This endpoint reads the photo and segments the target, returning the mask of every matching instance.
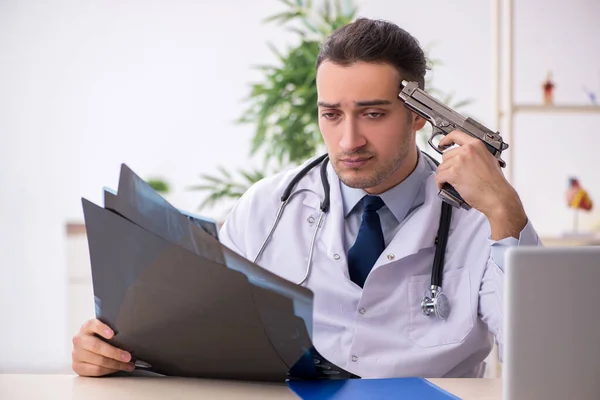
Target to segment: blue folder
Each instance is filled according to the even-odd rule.
[[[410,377],[408,378],[364,379],[332,380],[288,380],[288,385],[302,400],[354,400],[375,399],[379,400],[396,399],[410,400],[412,399],[443,400],[460,399],[423,378]]]

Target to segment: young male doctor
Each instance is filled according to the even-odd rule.
[[[541,245],[517,194],[504,177],[497,159],[489,153],[481,142],[457,130],[447,135],[440,145],[458,144],[444,153],[439,167],[417,150],[416,133],[427,122],[406,108],[398,96],[402,79],[418,82],[423,89],[427,61],[417,41],[396,25],[378,20],[360,19],[334,32],[323,45],[317,64],[319,124],[330,159],[327,169],[331,205],[313,242],[324,192],[319,166],[312,169],[299,181],[273,235],[256,261],[259,265],[293,282],[301,283],[314,292],[314,318],[313,341],[318,351],[331,362],[362,377],[476,377],[484,375],[484,360],[492,349],[494,337],[502,353],[504,253],[509,246]],[[222,243],[251,260],[255,260],[275,220],[283,191],[304,165],[265,178],[247,191],[231,212],[220,233]],[[110,339],[112,331],[96,319],[88,321],[73,339],[73,370],[80,375],[95,376],[132,369],[129,354],[93,337],[94,332]],[[444,182],[450,182],[472,209],[453,209],[443,268],[443,289],[451,308],[446,320],[422,312],[421,303],[429,288],[442,202],[438,192]]]

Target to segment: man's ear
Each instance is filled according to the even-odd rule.
[[[415,113],[413,113],[413,130],[418,131],[423,128],[427,120],[420,116]]]

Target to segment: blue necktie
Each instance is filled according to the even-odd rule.
[[[361,200],[363,207],[362,221],[356,241],[352,247],[348,250],[348,259],[349,273],[351,280],[361,287],[363,287],[365,281],[373,266],[384,249],[385,245],[384,239],[379,216],[377,210],[384,206],[383,200],[377,196],[366,196]]]

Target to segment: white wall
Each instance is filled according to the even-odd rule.
[[[560,235],[571,230],[573,213],[566,206],[565,194],[569,176],[577,176],[595,202],[595,208],[591,214],[579,216],[581,230],[600,229],[600,180],[598,160],[600,113],[558,114],[534,113],[530,114],[520,114],[516,117],[514,150],[515,185],[538,229],[545,235]],[[520,103],[540,103],[542,98],[541,85],[549,68],[553,73],[553,78],[556,83],[555,104],[590,104],[582,88],[583,84],[595,91],[600,103],[600,43],[596,38],[600,37],[600,3],[596,0],[584,0],[570,1],[551,0],[542,3],[517,1],[515,13],[515,100]]]
[[[18,2],[7,0],[0,2],[0,208],[0,357],[0,371],[26,368],[49,369],[68,361],[70,331],[66,327],[65,261],[64,222],[82,219],[80,197],[100,203],[102,186],[116,187],[120,163],[125,162],[143,177],[161,173],[176,186],[170,200],[179,207],[194,211],[202,196],[185,188],[196,183],[198,174],[214,172],[217,164],[240,168],[257,161],[247,158],[252,127],[232,124],[240,113],[250,80],[258,77],[249,65],[274,61],[265,41],[284,44],[289,37],[274,25],[264,26],[259,20],[281,8],[276,0],[241,1],[93,1],[67,0]],[[433,74],[436,87],[476,101],[464,110],[486,124],[492,124],[490,4],[481,0],[441,1],[362,0],[361,15],[393,20],[415,35],[425,47],[433,44],[431,56],[445,61]],[[562,102],[584,101],[578,90],[582,82],[594,79],[599,88],[600,52],[590,38],[599,36],[599,8],[593,1],[545,2],[544,10],[530,2],[518,2],[516,93],[519,101],[538,101],[546,69],[551,66],[558,81],[557,98]],[[593,172],[594,146],[599,115],[579,119],[547,118],[545,122],[523,117],[518,122],[515,137],[515,181],[531,217],[542,234],[559,234],[570,225],[570,214],[562,202],[567,175],[579,175],[596,201],[600,203],[600,184]],[[204,213],[221,218],[228,205]],[[547,153],[541,152],[538,142],[550,147]],[[570,148],[577,150],[569,156],[564,150]]]
[[[263,27],[259,20],[281,8],[275,1],[255,1],[252,8],[241,13],[237,8],[247,2],[149,1],[122,1],[116,2],[68,0],[26,2],[0,1],[0,186],[2,191],[0,213],[0,370],[20,370],[32,366],[50,370],[63,364],[70,354],[66,321],[66,280],[64,226],[66,221],[82,221],[81,196],[100,203],[102,186],[117,187],[120,163],[125,162],[143,177],[160,173],[172,181],[176,190],[171,199],[179,206],[193,211],[201,199],[200,194],[185,191],[185,187],[196,184],[199,172],[214,172],[216,164],[238,167],[246,166],[251,127],[233,125],[250,82],[257,74],[247,66],[271,61],[273,57],[264,44],[267,38],[277,44],[283,38],[274,36],[274,27]]]
[[[61,143],[66,134],[60,124],[60,114],[66,111],[56,102],[58,83],[51,80],[56,67],[50,63],[54,56],[47,42],[47,30],[33,21],[43,22],[43,16],[18,11],[15,4],[3,2],[0,7],[0,262],[0,371],[15,370],[31,367],[41,370],[50,370],[63,362],[65,350],[64,330],[66,288],[63,226],[66,212],[64,205],[67,176],[64,159],[67,153]]]

